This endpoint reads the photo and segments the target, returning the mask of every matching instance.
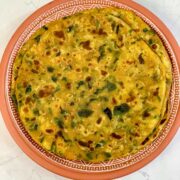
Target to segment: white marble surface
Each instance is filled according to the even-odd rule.
[[[0,180],[61,180],[66,179],[54,174],[44,169],[35,163],[28,157],[23,153],[10,136],[4,124],[2,117],[0,113]],[[174,139],[161,155],[145,167],[134,173],[122,178],[118,179],[122,180],[179,180],[180,178],[180,130],[179,130]],[[4,50],[9,40],[17,28],[22,22],[25,19],[34,11],[46,3],[51,1],[49,0],[0,0],[0,60]],[[180,45],[180,0],[145,0],[137,0],[135,1],[147,7],[164,21],[166,25],[170,28],[177,40]]]

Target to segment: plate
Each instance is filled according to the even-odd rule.
[[[1,87],[0,91],[1,107],[2,114],[7,127],[11,135],[22,150],[31,158],[36,162],[45,168],[57,174],[74,179],[110,179],[120,177],[128,174],[142,167],[158,156],[171,140],[175,134],[180,124],[180,113],[179,109],[180,89],[180,77],[179,73],[180,61],[180,51],[176,40],[166,26],[153,14],[148,10],[134,2],[130,0],[63,0],[56,0],[44,6],[31,15],[17,30],[10,41],[4,53],[0,68],[1,75],[0,80]],[[19,118],[10,96],[10,88],[12,73],[12,66],[18,51],[22,46],[35,31],[44,25],[50,22],[58,19],[87,9],[108,7],[111,6],[132,10],[148,24],[150,25],[153,30],[157,33],[162,40],[171,60],[173,75],[173,82],[170,95],[170,116],[168,121],[159,135],[154,141],[136,154],[110,161],[95,164],[82,161],[71,161],[60,157],[45,150],[33,140],[25,129]]]

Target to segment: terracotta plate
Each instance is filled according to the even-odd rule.
[[[180,99],[180,78],[179,74],[180,56],[180,50],[176,41],[168,29],[158,18],[145,8],[129,0],[72,0],[68,1],[64,0],[56,0],[41,8],[29,17],[18,29],[10,41],[4,53],[0,69],[1,74],[0,81],[1,87],[0,91],[1,109],[4,120],[11,135],[24,152],[31,158],[39,164],[49,170],[60,175],[77,179],[110,179],[126,175],[142,167],[156,157],[169,143],[175,134],[180,124],[179,97]],[[129,9],[133,11],[152,27],[161,38],[169,54],[171,60],[173,73],[173,83],[170,98],[170,118],[158,137],[148,146],[143,149],[136,154],[122,158],[98,164],[88,163],[81,161],[71,161],[57,156],[45,150],[34,141],[29,135],[25,129],[19,118],[13,103],[10,97],[10,87],[12,72],[12,66],[18,51],[26,40],[38,29],[47,23],[53,21],[62,17],[70,15],[86,9],[99,8],[107,7],[109,6],[113,6],[126,9]]]

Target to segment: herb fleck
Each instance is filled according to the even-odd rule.
[[[77,85],[77,89],[78,89],[83,85],[85,84],[84,81],[82,81],[82,80],[78,82]]]
[[[38,124],[36,123],[34,123],[30,125],[29,130],[32,131],[36,131],[38,128]]]
[[[34,39],[37,43],[39,43],[41,38],[41,35],[37,35]]]
[[[54,70],[54,68],[50,66],[48,66],[47,69],[48,72],[53,72]]]
[[[28,93],[30,93],[32,90],[31,84],[30,86],[29,84],[26,88],[25,92]]]
[[[48,27],[44,25],[42,28],[47,31],[48,29]]]
[[[108,108],[105,108],[103,112],[107,115],[110,120],[112,119],[112,114],[111,110],[107,107]]]
[[[105,55],[105,47],[106,45],[105,44],[99,47],[99,52],[98,63]]]
[[[97,143],[95,147],[98,148],[99,148],[105,145],[107,143],[103,140],[102,140],[98,143]]]
[[[51,152],[54,152],[55,154],[56,150],[56,143],[54,141],[51,146]]]
[[[147,32],[148,30],[149,29],[145,28],[144,27],[143,32]]]
[[[40,114],[38,109],[36,108],[34,109],[33,110],[33,114],[39,116]]]
[[[149,45],[152,45],[153,44],[153,40],[151,39],[149,39],[148,42]]]
[[[64,128],[64,123],[60,118],[56,117],[55,116],[54,120],[56,124],[59,128]]]
[[[71,127],[74,128],[76,127],[76,122],[72,121],[71,122]]]
[[[92,152],[88,152],[86,155],[89,160],[92,160],[93,159],[93,155]]]
[[[115,86],[117,85],[111,82],[107,81],[106,87],[109,92],[114,91],[117,87]]]
[[[92,115],[93,113],[93,111],[89,109],[82,109],[78,111],[78,115],[81,117],[85,117],[86,118]]]
[[[67,32],[72,32],[73,29],[74,31],[74,27],[75,26],[71,25],[67,28]]]
[[[51,79],[53,82],[57,82],[57,77],[56,76],[52,76]]]
[[[115,106],[114,109],[113,113],[114,111],[114,115],[118,115],[123,114],[129,111],[130,109],[129,105],[125,103],[122,104],[118,106]]]
[[[60,51],[56,53],[56,57],[57,57],[61,55],[61,52]]]
[[[104,152],[104,154],[106,158],[110,158],[111,157],[111,153],[107,152]]]
[[[16,106],[18,105],[17,99],[15,94],[11,94],[13,95],[11,97],[13,101]]]

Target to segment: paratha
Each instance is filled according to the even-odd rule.
[[[171,65],[170,60],[162,42],[154,30],[133,12],[128,10],[110,7],[108,8],[87,10],[55,21],[45,25],[34,33],[21,48],[14,62],[11,89],[12,98],[15,104],[21,121],[31,137],[41,146],[45,149],[59,156],[72,160],[82,160],[96,163],[119,158],[136,153],[154,140],[168,119],[168,102],[172,79]]]

